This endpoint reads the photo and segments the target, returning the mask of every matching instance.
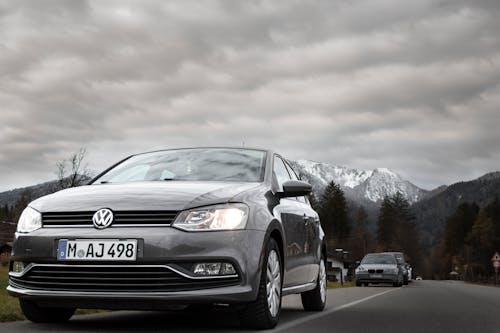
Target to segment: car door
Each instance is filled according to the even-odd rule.
[[[320,224],[318,214],[312,208],[307,198],[303,196],[301,197],[297,197],[298,207],[301,211],[305,230],[304,237],[304,257],[302,261],[302,264],[308,273],[308,281],[313,282],[318,275],[319,263],[321,256]],[[285,164],[292,180],[299,180],[298,176],[287,162]]]
[[[282,222],[285,234],[284,236],[285,266],[285,271],[283,285],[285,287],[294,286],[309,282],[309,274],[307,266],[307,258],[305,252],[305,247],[307,242],[306,229],[306,224],[304,220],[304,212],[302,207],[295,197],[290,198],[281,198],[279,204],[275,207],[273,212],[276,218]],[[282,184],[287,181],[292,179],[286,167],[284,162],[279,156],[275,155],[273,166],[273,175],[275,179],[278,191],[282,191]]]

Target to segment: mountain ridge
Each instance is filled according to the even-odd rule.
[[[391,196],[399,192],[411,203],[416,202],[425,196],[429,191],[423,189],[404,179],[397,173],[387,168],[376,168],[370,171],[354,169],[343,166],[332,165],[327,163],[304,160],[288,161],[297,170],[302,178],[310,182],[316,195],[321,195],[328,184],[332,181],[336,183],[342,188],[349,199],[363,203],[379,203],[387,196]]]

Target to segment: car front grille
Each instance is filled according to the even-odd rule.
[[[178,213],[177,211],[113,211],[114,218],[111,227],[144,226],[166,226],[171,225]],[[44,227],[92,227],[93,223],[92,219],[95,212],[52,212],[42,213],[42,223]]]
[[[167,292],[186,291],[231,286],[239,283],[239,276],[233,276],[218,278],[195,279],[186,277],[164,265],[48,265],[35,265],[22,276],[10,276],[9,283],[15,287],[38,290],[97,292]]]
[[[375,273],[383,273],[383,269],[375,269],[377,270],[373,269],[369,269],[368,272],[372,274]]]

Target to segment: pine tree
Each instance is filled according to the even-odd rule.
[[[366,211],[363,206],[359,206],[356,211],[354,218],[354,228],[352,232],[352,237],[353,242],[351,242],[350,248],[353,258],[360,259],[368,252],[369,245],[371,240],[367,225],[368,225],[368,215]]]
[[[406,253],[408,259],[417,262],[420,251],[417,229],[414,222],[415,218],[411,210],[409,203],[399,191],[393,197],[385,197],[382,203],[379,215],[379,219],[377,233],[378,249],[388,251],[401,251]]]
[[[444,238],[446,251],[453,256],[463,256],[465,241],[467,234],[471,231],[473,224],[476,219],[479,212],[479,208],[477,204],[473,203],[463,203],[456,209],[455,213],[448,218],[445,229]]]
[[[390,248],[394,242],[394,231],[396,228],[396,220],[394,214],[394,210],[393,203],[390,197],[386,196],[382,202],[379,214],[377,234],[377,240],[379,248]]]
[[[7,205],[5,205],[0,207],[0,221],[8,220],[7,219]]]
[[[350,223],[347,211],[347,205],[344,193],[338,184],[335,184],[332,180],[326,188],[322,196],[318,213],[319,213],[322,224],[324,226],[326,235],[329,241],[338,240],[342,240],[349,236],[351,229]]]

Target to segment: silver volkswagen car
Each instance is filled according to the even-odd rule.
[[[193,148],[151,152],[128,157],[97,176],[89,185],[65,190],[35,200],[26,207],[19,221],[10,266],[8,292],[18,298],[25,316],[33,322],[56,322],[68,320],[77,308],[132,309],[162,309],[173,305],[209,304],[220,303],[236,306],[243,326],[263,329],[273,327],[278,323],[283,295],[300,293],[305,310],[321,311],[326,303],[325,240],[317,213],[312,209],[306,197],[311,191],[311,185],[300,181],[286,160],[272,151],[237,148]]]

